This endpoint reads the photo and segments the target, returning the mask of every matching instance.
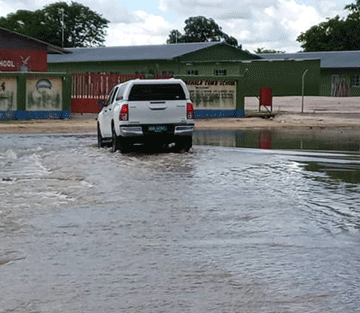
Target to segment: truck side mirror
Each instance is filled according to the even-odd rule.
[[[100,100],[97,102],[98,106],[100,106],[104,107],[105,105],[105,101],[104,100]]]

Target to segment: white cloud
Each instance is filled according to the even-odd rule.
[[[193,0],[160,0],[160,8],[167,11],[175,11],[180,16],[187,18],[191,16],[203,16],[217,20],[234,19],[251,19],[253,10],[259,3],[259,7],[263,6],[267,3],[272,3],[277,0],[244,0],[240,1],[236,0],[223,1],[225,0],[217,1],[211,1]]]
[[[208,17],[214,18],[217,23],[221,26],[223,31],[229,35],[235,37],[244,49],[254,50],[258,47],[263,46],[274,49],[276,45],[280,44],[287,45],[287,41],[292,40],[294,41],[296,37],[295,32],[299,32],[297,28],[297,23],[305,23],[296,15],[308,8],[314,10],[313,8],[296,4],[295,0],[245,0],[241,1],[235,0],[223,1],[215,0],[210,2],[210,5],[205,5],[204,1],[200,0],[160,0],[160,6],[162,10],[168,11],[172,10],[185,17],[202,15]],[[293,41],[293,49],[297,49],[300,47]]]
[[[163,17],[152,15],[142,11],[133,12],[135,18],[133,23],[112,23],[108,31],[107,42],[106,46],[129,45],[164,44],[172,28],[170,24]]]
[[[129,24],[138,22],[137,21],[137,17],[135,13],[130,11],[126,8],[125,7],[117,6],[113,7],[105,6],[106,7],[102,8],[101,13],[102,17],[105,18],[111,22],[109,23],[113,23],[115,24],[120,23],[124,23]],[[95,11],[99,13],[101,12],[99,11]]]
[[[311,26],[320,22],[323,18],[315,8],[304,4],[299,4],[294,0],[275,0],[267,6],[256,7],[250,6],[250,14],[251,18],[245,19],[219,20],[218,23],[222,25],[223,31],[238,39],[245,49],[252,51],[259,47],[263,47],[269,49],[285,50],[288,52],[292,52],[300,50],[300,46],[296,41],[297,36],[303,31],[305,31]]]
[[[136,2],[112,0],[82,0],[77,1],[88,7],[110,21],[106,43],[107,46],[122,45],[161,44],[165,43],[171,29],[177,29],[183,33],[184,22],[187,18],[200,15],[209,18],[213,18],[225,33],[236,38],[243,48],[252,51],[259,47],[270,49],[285,50],[289,52],[298,51],[300,47],[296,40],[297,36],[319,22],[323,21],[328,17],[333,17],[338,14],[342,16],[347,15],[343,9],[345,5],[355,0],[225,0],[140,0]],[[1,11],[0,16],[5,16],[20,9],[33,10],[40,9],[59,0],[0,0]],[[70,4],[70,0],[66,0]]]
[[[340,13],[345,5],[338,2],[347,3],[348,0],[328,0],[245,0],[240,1],[236,0],[220,1],[216,0],[210,1],[208,6],[201,0],[160,0],[160,6],[163,11],[176,11],[179,15],[184,16],[184,21],[187,17],[201,15],[213,18],[222,28],[225,33],[236,38],[243,48],[252,51],[259,47],[264,47],[268,49],[274,49],[285,50],[292,52],[300,50],[300,46],[296,41],[297,36],[308,29],[312,26],[326,19],[327,16],[332,17]]]

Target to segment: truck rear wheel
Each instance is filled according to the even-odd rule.
[[[184,136],[186,137],[178,138],[175,142],[175,151],[179,152],[182,151],[188,152],[191,149],[192,145],[192,137],[190,136]]]
[[[117,152],[115,151],[119,150],[119,140],[118,136],[117,136],[113,125],[112,127],[112,140],[111,151],[113,152]]]
[[[120,150],[121,153],[127,153],[129,150],[129,145],[122,136],[117,136],[115,130],[113,126],[112,129],[112,142],[111,151],[113,152],[117,152],[115,151]]]

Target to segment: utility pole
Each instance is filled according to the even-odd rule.
[[[304,111],[304,98],[305,82],[305,75],[310,71],[307,69],[303,72],[302,77],[302,100],[301,113],[305,112]]]
[[[64,48],[64,8],[60,8],[61,16],[61,22],[62,38],[62,48]]]

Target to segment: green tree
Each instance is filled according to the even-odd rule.
[[[15,13],[11,13],[6,16],[8,17],[0,17],[0,27],[19,33],[25,35],[35,37],[33,38],[43,39],[43,34],[46,30],[43,23],[44,19],[44,16],[42,12],[38,10],[38,11],[19,10]]]
[[[10,13],[5,17],[0,17],[0,27],[47,42],[54,45],[68,47],[102,46],[106,36],[106,31],[109,21],[87,7],[81,4],[74,2],[69,3],[63,2],[57,2],[46,6],[42,10],[32,11],[19,10],[15,13]]]
[[[259,48],[253,51],[257,54],[262,54],[266,53],[279,54],[285,53],[285,51],[275,50],[270,49],[266,49],[263,47]]]
[[[177,43],[181,43],[185,42],[185,40],[182,34],[177,30],[172,30],[169,35],[169,39],[167,40],[167,44]]]
[[[180,43],[198,42],[223,41],[235,47],[239,47],[237,40],[233,37],[229,36],[223,32],[221,28],[213,19],[209,19],[205,17],[201,16],[191,17],[185,20],[184,34],[177,30],[172,30],[169,35],[167,42],[167,44]]]
[[[344,7],[346,10],[350,11],[349,15],[345,18],[341,18],[337,16],[329,18],[325,21],[313,26],[307,31],[302,33],[297,37],[297,41],[301,43],[301,46],[305,52],[318,51],[333,51],[356,50],[360,50],[360,0],[357,0],[356,3],[350,4]]]

